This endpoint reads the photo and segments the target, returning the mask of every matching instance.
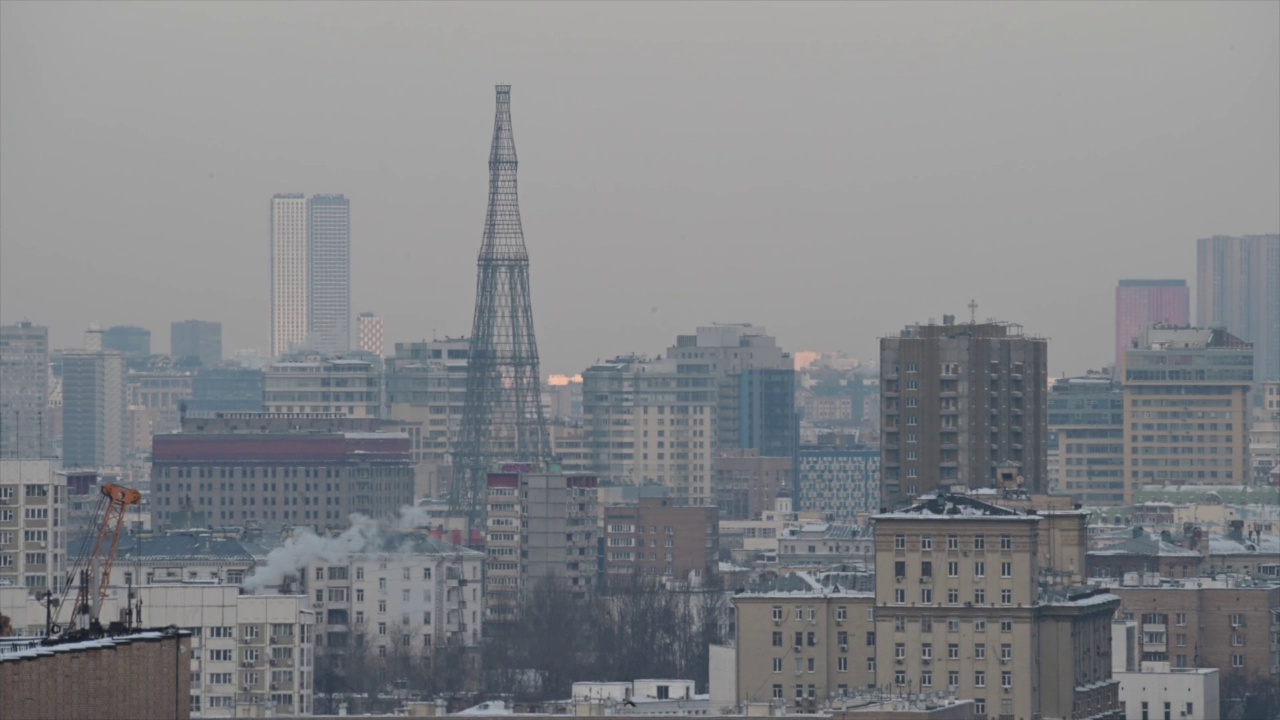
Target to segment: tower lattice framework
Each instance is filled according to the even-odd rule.
[[[484,515],[487,476],[497,462],[538,464],[550,457],[549,442],[541,401],[539,360],[533,324],[529,285],[529,260],[524,241],[517,193],[517,160],[510,114],[510,85],[496,86],[496,113],[489,165],[489,194],[482,246],[479,254],[475,310],[469,348],[469,361],[461,437],[455,455],[451,510],[477,520]]]

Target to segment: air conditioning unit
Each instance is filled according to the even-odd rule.
[[[836,625],[838,626],[842,626],[845,624],[845,620],[839,619],[836,620]]]
[[[781,625],[783,621],[779,618],[775,618],[772,623],[776,626],[780,626]]]
[[[1004,687],[1002,691],[1006,694],[1011,694],[1011,687]]]
[[[896,575],[895,580],[897,583],[901,583],[905,580],[903,576],[897,576]]]
[[[1005,658],[1001,658],[1000,660],[1000,664],[1005,665],[1009,664],[1009,660]]]
[[[898,659],[895,659],[895,664],[898,665],[902,665],[905,663],[904,659],[900,658],[896,658]]]
[[[803,645],[796,644],[793,649],[796,652],[802,652],[803,650]]]
[[[273,691],[280,689],[279,688],[279,684],[275,683],[271,683],[269,688]]]
[[[269,660],[269,664],[272,668],[273,667],[277,666],[277,660],[273,658]]]
[[[241,668],[251,668],[255,666],[255,661],[246,660],[241,662]]]

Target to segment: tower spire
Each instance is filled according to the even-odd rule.
[[[538,464],[550,457],[549,444],[541,402],[540,373],[529,291],[529,263],[518,206],[517,159],[511,123],[509,85],[497,85],[495,121],[489,166],[489,193],[482,244],[478,259],[476,302],[469,348],[469,361],[461,437],[454,456],[454,473],[451,500],[452,510],[477,520],[483,516],[487,475],[495,462]]]

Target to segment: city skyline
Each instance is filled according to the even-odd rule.
[[[976,297],[980,318],[1005,317],[1053,339],[1050,374],[1076,373],[1105,363],[1112,334],[1084,320],[1106,312],[1119,277],[1193,277],[1196,238],[1276,231],[1277,219],[1275,6],[1164,7],[1158,16],[1135,7],[1026,6],[1000,14],[981,4],[930,9],[878,6],[748,8],[724,27],[704,9],[690,7],[665,46],[646,39],[661,13],[638,15],[630,5],[583,12],[573,41],[559,48],[548,23],[511,6],[435,6],[355,12],[338,6],[303,15],[262,8],[5,7],[4,57],[48,58],[41,86],[4,64],[4,145],[2,321],[28,319],[51,328],[51,348],[70,347],[89,320],[151,327],[161,348],[169,321],[212,316],[224,323],[227,349],[268,348],[261,316],[268,286],[261,265],[261,198],[289,187],[338,188],[361,203],[360,262],[353,267],[353,297],[385,318],[389,340],[465,334],[472,287],[467,279],[483,180],[475,149],[488,132],[487,88],[507,80],[522,88],[527,209],[544,365],[551,372],[578,372],[610,348],[656,352],[665,338],[696,321],[759,321],[791,348],[839,348],[866,360],[889,329],[951,312]],[[51,103],[54,96],[79,98],[128,125],[169,124],[162,134],[104,136],[105,125]],[[132,108],[149,106],[137,95],[194,75],[210,100],[193,94],[145,121]],[[188,66],[252,23],[265,33],[223,69],[199,72]],[[278,44],[293,60],[281,72],[299,82],[227,84],[251,74],[243,64],[270,60]],[[41,208],[52,198],[81,190],[95,229]],[[897,267],[909,267],[929,285],[881,310]],[[352,93],[344,108],[321,110],[311,77],[324,77]],[[424,68],[422,92],[404,95],[397,71],[382,75],[383,63]],[[155,273],[127,256],[170,262],[177,252],[201,272]],[[59,39],[83,22],[102,29],[83,50],[68,52]],[[169,60],[143,64],[96,48],[99,40]],[[1134,47],[1154,16],[1165,24],[1167,41]],[[1116,29],[1109,37],[1088,36],[1096,63],[1075,52],[1099,21]],[[938,124],[933,109],[963,100],[973,108]],[[761,41],[777,46],[769,65],[742,54]],[[354,26],[381,33],[374,45],[331,28]],[[905,55],[872,36],[918,37]],[[112,77],[110,96],[81,82],[99,71]],[[679,84],[660,83],[673,61],[692,72]],[[438,59],[464,58],[462,74],[438,73]],[[150,197],[163,212],[141,213],[135,196]],[[464,36],[430,40],[450,26],[470,28]],[[1138,76],[1147,89],[1139,105],[1128,90]],[[79,241],[128,233],[128,244]],[[97,168],[135,168],[108,182]],[[818,172],[835,154],[840,176]],[[54,140],[72,143],[66,152],[45,153]],[[75,288],[92,288],[95,306],[81,300]],[[1094,254],[1104,252],[1111,267],[1100,273]],[[742,40],[707,44],[730,30]],[[730,248],[733,273],[720,273]]]

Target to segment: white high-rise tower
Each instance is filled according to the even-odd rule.
[[[309,310],[309,288],[310,266],[308,249],[307,202],[303,194],[276,194],[271,200],[271,355],[277,356],[302,348],[306,342],[310,319]]]

